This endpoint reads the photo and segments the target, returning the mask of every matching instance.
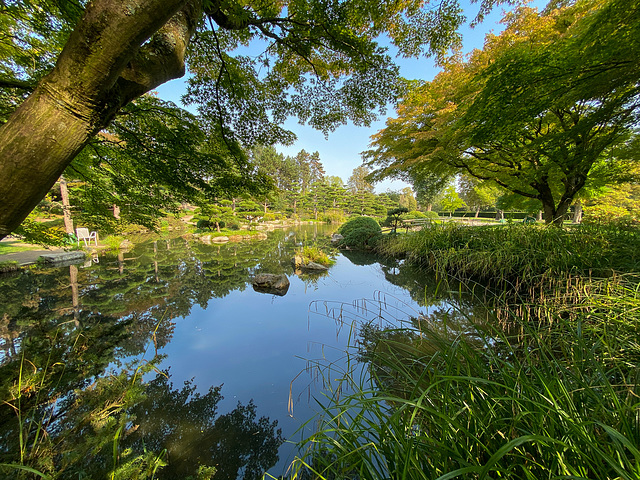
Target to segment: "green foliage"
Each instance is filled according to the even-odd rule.
[[[617,205],[603,204],[591,206],[584,208],[584,223],[599,223],[618,222],[625,219],[631,220],[633,218],[629,211],[622,207]]]
[[[427,215],[423,212],[415,210],[411,211],[406,214],[406,217],[410,219],[427,218]]]
[[[386,239],[379,244],[378,250],[385,255],[404,256],[426,267],[452,274],[459,278],[512,289],[525,289],[540,285],[564,284],[567,278],[577,274],[587,277],[591,274],[605,276],[611,275],[613,271],[630,272],[640,271],[640,228],[631,225],[614,223],[576,226],[567,230],[531,225],[514,224],[503,226],[470,226],[448,223],[443,225],[432,225],[412,234]]]
[[[364,249],[373,247],[379,239],[381,235],[381,229],[379,224],[373,218],[358,216],[350,219],[339,228],[337,232],[345,237],[340,244],[352,248]]]
[[[391,227],[393,233],[395,233],[401,218],[407,214],[409,210],[405,207],[400,207],[388,211],[386,220],[385,220],[384,224]]]
[[[17,261],[1,261],[0,264],[0,273],[5,273],[15,271],[19,269],[19,265]]]
[[[20,226],[13,233],[27,243],[38,244],[44,246],[71,246],[74,242],[66,233],[62,227],[56,226],[51,226],[45,223],[42,223],[35,220],[35,215],[31,214],[28,218],[24,220]]]
[[[322,222],[323,221],[330,224],[340,224],[344,223],[346,218],[344,214],[341,210],[335,209],[331,209],[327,210],[322,218]]]
[[[392,176],[397,172],[411,173],[419,167],[442,178],[453,173],[463,173],[481,180],[488,180],[518,195],[542,202],[546,223],[560,222],[575,197],[589,183],[614,183],[628,175],[629,168],[619,168],[638,160],[618,151],[631,148],[639,103],[638,70],[630,70],[633,60],[616,67],[625,37],[634,43],[639,40],[637,3],[629,0],[609,0],[605,2],[577,2],[566,7],[546,10],[541,14],[525,6],[505,15],[506,30],[499,35],[488,35],[483,52],[477,49],[467,61],[453,59],[433,81],[416,85],[407,93],[395,119],[389,119],[386,128],[374,137],[374,150],[367,152],[368,163],[378,167],[377,177]],[[593,38],[603,38],[607,41],[593,43]]]
[[[318,263],[325,266],[329,266],[335,263],[335,260],[330,257],[321,249],[317,246],[304,246],[301,252],[301,255],[305,264],[312,262]]]
[[[370,180],[368,178],[371,170],[367,167],[362,165],[355,168],[352,173],[347,182],[348,187],[351,193],[355,195],[362,192],[373,193],[374,187]]]
[[[124,237],[115,235],[111,235],[109,236],[108,236],[104,239],[104,243],[107,245],[110,250],[115,251],[119,251],[120,247],[125,239]]]
[[[582,298],[580,308],[565,303],[566,311],[544,305],[549,322],[540,328],[536,320],[512,311],[507,321],[515,327],[506,334],[495,317],[483,324],[466,317],[464,330],[430,314],[411,319],[397,318],[396,325],[386,330],[365,324],[357,340],[359,359],[368,363],[364,373],[349,370],[337,375],[333,365],[325,372],[330,396],[323,404],[316,431],[300,444],[306,456],[296,459],[294,478],[303,478],[308,468],[318,477],[399,478],[417,479],[472,478],[536,479],[547,478],[587,478],[632,480],[638,478],[640,428],[636,419],[640,406],[637,370],[640,353],[633,332],[640,323],[638,285],[622,285],[612,290]]]
[[[205,230],[203,229],[211,230],[215,225],[215,223],[208,220],[202,219],[201,219],[197,221],[196,228],[199,230]]]
[[[465,202],[459,196],[457,192],[453,186],[448,186],[444,191],[442,195],[439,199],[439,204],[443,211],[449,212],[450,216],[453,212],[459,208],[466,206]]]
[[[177,214],[184,203],[203,204],[202,197],[235,196],[248,193],[256,195],[264,194],[272,188],[272,183],[264,173],[256,171],[238,145],[226,144],[223,138],[208,135],[201,122],[197,117],[169,102],[165,102],[151,96],[144,96],[126,107],[124,113],[112,123],[105,134],[95,139],[74,161],[64,174],[71,183],[71,202],[87,225],[99,225],[108,230],[116,229],[118,222],[110,212],[114,205],[119,205],[121,220],[154,228],[163,210]]]

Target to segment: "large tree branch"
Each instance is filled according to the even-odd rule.
[[[94,0],[88,4],[82,19],[65,45],[52,72],[43,79],[34,91],[0,128],[0,196],[4,202],[0,214],[0,239],[19,225],[61,175],[64,169],[98,131],[106,126],[120,107],[132,99],[173,76],[179,76],[185,67],[180,67],[201,0],[130,0],[124,4],[118,0]],[[163,47],[154,57],[148,49],[164,40]],[[170,65],[163,67],[159,63],[168,60]],[[157,38],[145,44],[158,31]],[[178,16],[169,22],[179,12]]]
[[[141,47],[137,54],[123,71],[116,84],[123,105],[164,83],[172,79],[182,77],[185,72],[185,60],[187,48],[191,37],[195,30],[200,14],[198,2],[192,0],[187,2],[185,6],[175,15],[154,35],[150,41]]]
[[[118,0],[98,0],[89,3],[83,18],[68,40],[51,75],[50,81],[58,91],[68,89],[86,95],[88,101],[100,101],[100,97],[109,92],[129,63],[136,57],[141,45],[157,32],[182,8],[187,4],[187,0],[143,0],[131,1],[124,5]]]
[[[0,88],[9,89],[16,89],[31,93],[36,87],[36,83],[13,78],[4,77],[0,77]]]

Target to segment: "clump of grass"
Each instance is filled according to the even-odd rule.
[[[4,262],[0,262],[0,273],[6,273],[15,271],[19,269],[19,265],[17,261],[2,261]]]
[[[305,265],[311,263],[309,262],[314,262],[325,266],[329,266],[335,263],[335,260],[328,256],[328,254],[316,246],[304,246],[300,254],[302,257]]]
[[[109,235],[104,241],[108,247],[111,251],[118,251],[125,240],[125,238],[121,236],[115,235]]]
[[[537,479],[565,478],[640,479],[640,395],[637,332],[640,321],[638,289],[629,288],[619,310],[603,307],[618,297],[609,297],[604,293],[588,298],[579,317],[568,320],[559,312],[548,311],[556,318],[542,329],[525,317],[512,319],[520,328],[517,334],[503,332],[495,322],[487,326],[476,325],[475,335],[454,334],[451,330],[429,327],[436,324],[424,321],[392,329],[369,329],[360,337],[361,357],[367,361],[368,371],[358,378],[349,370],[334,385],[321,413],[318,430],[300,445],[305,454],[294,462],[294,478],[311,470],[317,478],[372,478],[438,479],[467,478]]]

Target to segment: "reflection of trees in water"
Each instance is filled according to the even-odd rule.
[[[443,279],[401,259],[380,257],[366,252],[352,251],[342,251],[343,255],[356,265],[368,265],[377,264],[388,282],[406,290],[418,306],[414,307],[385,292],[378,292],[371,298],[358,299],[350,303],[330,302],[313,302],[311,312],[334,318],[338,329],[352,329],[355,333],[352,344],[356,353],[354,359],[367,365],[369,374],[379,388],[399,393],[398,389],[411,387],[397,380],[398,372],[404,372],[408,378],[428,378],[427,366],[422,360],[434,357],[441,349],[462,336],[484,349],[485,344],[477,330],[489,312],[486,302],[473,291],[451,278]],[[332,367],[321,362],[318,366],[319,370]],[[353,368],[358,368],[358,362],[348,363]]]
[[[277,450],[283,441],[275,422],[271,422],[266,417],[256,418],[256,406],[251,402],[245,406],[239,404],[232,412],[216,417],[217,405],[222,398],[219,387],[211,387],[205,395],[198,394],[192,382],[186,382],[182,389],[174,389],[165,376],[159,376],[145,387],[145,399],[131,410],[137,429],[123,442],[123,446],[142,453],[145,448],[155,451],[167,450],[168,466],[163,469],[159,478],[185,478],[196,473],[198,465],[209,465],[217,467],[215,478],[232,480],[236,478],[257,479],[278,460]]]
[[[239,473],[246,479],[260,478],[263,472],[278,461],[277,450],[283,440],[275,423],[264,417],[257,418],[255,404],[241,405],[226,415],[217,416],[217,406],[222,397],[219,387],[212,388],[205,394],[197,394],[194,382],[188,382],[180,389],[175,389],[166,374],[159,374],[152,380],[143,382],[151,373],[151,367],[128,366],[116,374],[105,375],[105,370],[114,360],[127,333],[130,321],[120,321],[113,317],[82,315],[78,329],[71,313],[56,323],[49,321],[33,323],[28,336],[24,337],[20,346],[20,354],[7,358],[0,367],[0,393],[4,402],[0,405],[0,463],[21,463],[60,478],[108,478],[111,471],[119,469],[124,478],[149,470],[158,462],[158,455],[167,464],[155,478],[184,478],[196,474],[200,465],[217,467],[216,478],[235,479]],[[19,470],[8,468],[0,471],[4,478],[24,478]]]
[[[72,266],[67,269],[35,269],[0,279],[0,351],[9,356],[16,353],[15,343],[28,332],[31,322],[48,320],[56,322],[60,316],[73,312],[75,322],[91,313],[127,320],[128,339],[119,346],[119,357],[142,354],[153,331],[156,348],[162,348],[171,338],[176,318],[188,316],[195,304],[205,309],[211,299],[224,297],[234,290],[243,291],[254,274],[263,272],[292,274],[291,258],[298,238],[284,231],[274,231],[266,240],[218,245],[207,245],[178,238],[158,240],[139,245],[129,251],[103,255],[100,262],[89,267]],[[310,277],[302,280],[311,284],[314,279]]]
[[[342,255],[351,261],[355,265],[363,266],[370,265],[377,263],[381,260],[380,256],[369,252],[358,250],[341,250]]]
[[[257,478],[277,460],[277,450],[282,441],[274,422],[257,417],[254,404],[239,406],[228,414],[217,416],[216,407],[221,398],[219,388],[198,396],[192,383],[175,390],[164,375],[142,384],[140,371],[122,366],[119,375],[106,375],[107,366],[121,364],[124,359],[142,355],[152,339],[157,352],[170,341],[176,319],[188,315],[194,304],[205,308],[212,298],[223,297],[233,290],[243,290],[251,276],[258,272],[291,273],[294,242],[282,242],[286,232],[275,232],[263,241],[211,246],[174,239],[139,246],[115,256],[107,254],[90,267],[29,270],[0,280],[0,328],[2,355],[0,365],[0,395],[4,402],[0,407],[0,463],[20,462],[20,451],[26,465],[67,478],[106,478],[112,469],[139,473],[157,463],[156,455],[165,449],[169,465],[162,470],[159,477],[178,478],[196,474],[198,463],[217,467],[216,478]],[[20,477],[16,469],[0,473]]]
[[[427,315],[434,319],[439,316],[440,320],[435,321],[434,325],[441,323],[448,323],[469,324],[470,319],[476,320],[486,318],[487,313],[486,304],[486,293],[479,294],[452,278],[444,278],[402,259],[387,257],[382,257],[371,253],[359,251],[341,251],[343,255],[356,265],[367,265],[378,264],[387,281],[408,291],[413,301],[427,309]],[[415,316],[416,312],[399,312],[396,320],[403,321]]]

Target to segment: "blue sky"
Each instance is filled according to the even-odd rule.
[[[355,167],[359,166],[362,162],[360,153],[368,148],[371,136],[384,127],[386,119],[396,113],[389,108],[384,116],[367,128],[348,125],[340,127],[325,138],[322,133],[310,127],[299,124],[296,119],[291,119],[284,125],[296,134],[299,139],[291,146],[276,146],[278,150],[287,155],[294,155],[303,149],[309,152],[318,151],[327,174],[340,176],[345,183]],[[466,27],[462,30],[464,52],[469,52],[476,48],[482,48],[485,34],[490,32],[499,33],[503,27],[499,23],[504,9],[498,6],[491,14],[486,16],[484,22],[473,29]],[[431,58],[410,59],[397,58],[401,73],[405,78],[430,80],[439,72]],[[173,101],[183,107],[185,106],[179,100],[186,90],[184,78],[165,83],[157,89],[160,98]],[[401,182],[384,181],[376,185],[376,192],[381,193],[388,189],[398,190],[407,185]],[[470,22],[478,11],[478,5],[471,5],[464,10]],[[547,2],[536,0],[532,4],[541,7]]]

